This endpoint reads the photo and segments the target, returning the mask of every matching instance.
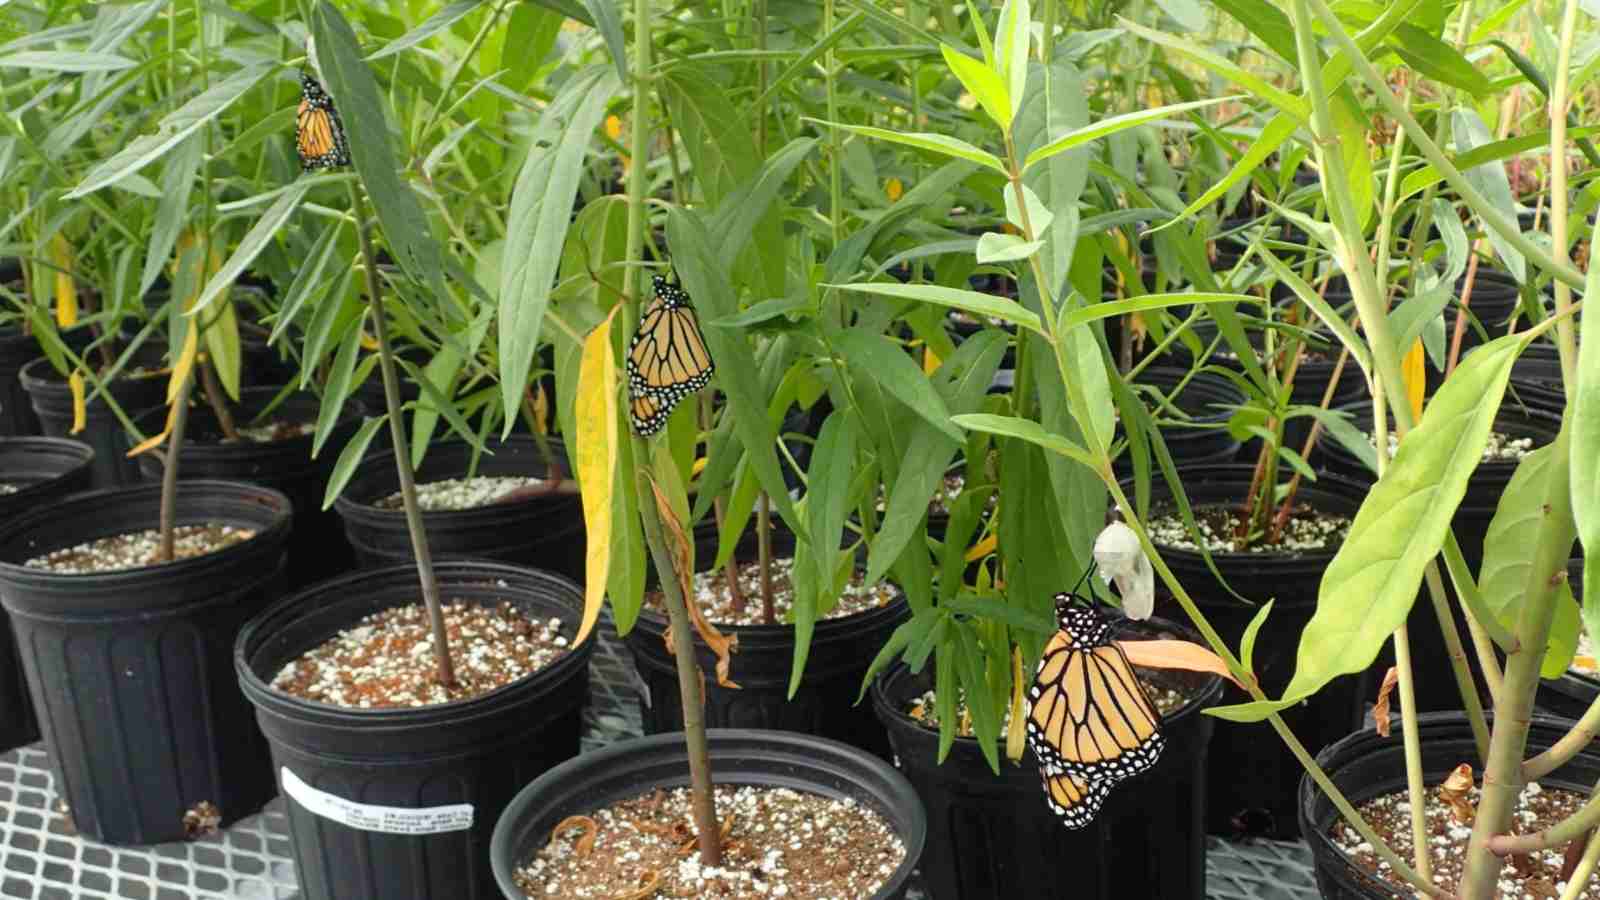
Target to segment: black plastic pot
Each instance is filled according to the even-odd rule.
[[[792,700],[787,697],[795,646],[793,625],[717,626],[726,635],[738,637],[729,672],[738,689],[720,687],[713,674],[705,680],[704,716],[709,728],[755,728],[802,732],[843,742],[888,759],[890,743],[867,704],[855,704],[871,661],[896,627],[910,616],[909,605],[902,595],[889,605],[841,618],[817,621],[802,683]],[[682,729],[683,713],[674,660],[664,640],[668,622],[665,614],[646,606],[626,638],[648,693],[644,700],[643,718],[646,734],[658,734]],[[696,562],[702,570],[710,566],[716,555],[716,533],[712,530],[696,533]],[[703,672],[715,673],[716,654],[695,634],[696,659]],[[784,530],[773,532],[774,556],[792,555],[794,537]],[[748,563],[756,557],[754,533],[742,540],[735,557]]]
[[[0,495],[0,523],[21,516],[32,508],[47,506],[90,485],[93,450],[80,442],[58,438],[30,437],[0,438],[0,482],[27,485],[13,493]],[[39,732],[8,618],[0,611],[0,752],[37,740]]]
[[[298,587],[350,571],[351,556],[340,518],[334,511],[322,509],[326,485],[339,455],[359,425],[361,413],[359,402],[351,400],[318,457],[312,458],[312,434],[269,443],[222,443],[222,430],[210,406],[200,402],[190,410],[180,469],[180,478],[219,479],[247,482],[273,488],[289,496],[295,511],[293,532],[289,543],[291,587]],[[310,393],[295,393],[275,407],[272,418],[315,423],[322,400]],[[280,393],[277,387],[242,389],[240,403],[231,408],[237,425],[248,425]],[[165,406],[143,412],[135,421],[146,433],[158,432],[167,413]],[[139,469],[146,480],[159,481],[164,469],[159,459],[149,453],[138,458]]]
[[[519,789],[579,751],[592,640],[570,651],[545,668],[506,687],[469,700],[408,709],[349,709],[294,698],[268,687],[280,668],[366,615],[421,599],[416,567],[403,565],[349,575],[297,593],[260,614],[240,631],[234,658],[238,680],[271,746],[272,768],[283,786],[302,900],[478,900],[495,896],[487,849],[497,818]],[[582,589],[560,575],[491,562],[443,561],[435,568],[445,599],[491,604],[508,601],[541,618],[560,617],[572,632],[582,615]],[[404,834],[359,828],[318,814],[302,803],[300,784],[348,803],[411,810],[470,805],[470,827],[425,834]]]
[[[584,577],[585,535],[580,497],[575,494],[557,494],[467,510],[424,512],[424,520],[434,558],[479,558],[546,569],[580,580]],[[402,509],[381,509],[371,504],[400,489],[392,450],[375,453],[363,461],[335,506],[359,565],[369,568],[413,561],[414,557]],[[514,436],[502,443],[495,443],[478,459],[478,476],[546,476],[546,462],[533,438]],[[466,476],[474,452],[471,446],[459,441],[432,445],[416,474],[417,484]],[[562,442],[550,438],[550,444],[564,470],[570,472]]]
[[[1231,436],[1225,426],[1235,407],[1245,402],[1244,392],[1225,378],[1204,371],[1189,379],[1181,393],[1171,397],[1171,391],[1188,377],[1188,369],[1151,366],[1139,374],[1136,383],[1151,385],[1170,397],[1174,406],[1191,417],[1191,425],[1170,425],[1162,429],[1162,437],[1176,464],[1230,463],[1239,452],[1240,443]],[[1113,463],[1118,477],[1129,477],[1133,471],[1131,458],[1124,454]]]
[[[1484,342],[1470,320],[1476,320],[1491,339],[1507,334],[1509,321],[1517,314],[1520,302],[1520,286],[1510,274],[1480,266],[1474,276],[1472,291],[1467,303],[1467,312],[1471,318],[1464,327],[1463,347],[1478,346]],[[1460,298],[1465,286],[1465,276],[1458,282],[1455,300],[1451,304],[1451,311],[1446,315],[1447,335],[1453,335],[1458,319],[1462,314]]]
[[[716,784],[783,788],[835,798],[851,798],[882,816],[905,846],[906,858],[875,895],[851,900],[898,900],[905,897],[907,884],[923,855],[928,823],[916,793],[900,774],[880,760],[851,747],[810,735],[764,730],[713,729],[709,733],[710,760]],[[569,816],[589,814],[609,804],[647,794],[658,788],[672,789],[690,784],[684,735],[672,733],[618,742],[560,765],[523,789],[506,809],[495,828],[490,853],[495,877],[506,900],[527,900],[514,881],[514,871],[546,844],[554,826]]]
[[[928,812],[928,848],[922,863],[923,881],[933,900],[966,900],[970,898],[1028,898],[1032,900],[1117,900],[1134,897],[1170,900],[1202,900],[1205,896],[1205,775],[1214,719],[1200,712],[1218,701],[1223,689],[1220,678],[1168,671],[1157,676],[1199,691],[1197,698],[1162,723],[1168,744],[1156,768],[1116,787],[1091,827],[1069,832],[1045,804],[1038,767],[1031,750],[1018,765],[1002,759],[999,777],[990,769],[977,739],[959,737],[942,765],[936,762],[940,736],[905,714],[910,702],[932,686],[931,671],[913,675],[901,665],[881,676],[872,687],[875,711],[889,732],[898,766],[914,787]],[[1125,630],[1152,637],[1190,638],[1176,627],[1136,625]]]
[[[77,434],[71,434],[73,419],[73,400],[67,380],[59,375],[46,358],[40,357],[24,366],[19,375],[44,434],[59,437],[73,437],[89,444],[95,449],[94,484],[98,489],[138,484],[141,479],[137,462],[125,456],[130,445],[120,421],[103,398],[96,398],[86,403],[85,428]],[[128,416],[160,404],[165,400],[167,377],[119,378],[105,389]]]
[[[1550,413],[1559,417],[1565,409],[1566,399],[1558,352],[1552,343],[1537,339],[1514,363],[1512,377],[1504,404],[1517,409],[1533,409]]]
[[[39,722],[78,832],[106,844],[147,844],[184,839],[184,812],[205,801],[219,808],[225,824],[258,810],[273,794],[265,743],[251,722],[250,707],[236,688],[231,669],[231,644],[241,624],[279,595],[285,575],[284,550],[292,510],[286,497],[269,489],[229,482],[182,482],[176,506],[177,525],[219,523],[255,530],[253,538],[219,552],[167,564],[109,573],[74,575],[24,567],[24,561],[59,548],[153,526],[159,516],[159,486],[81,493],[0,525],[0,600],[10,615]]]
[[[1382,795],[1404,792],[1407,787],[1403,739],[1398,729],[1389,737],[1380,737],[1370,728],[1352,734],[1318,753],[1317,763],[1350,802],[1357,806]],[[1312,851],[1318,886],[1324,900],[1392,900],[1400,894],[1353,865],[1328,834],[1340,813],[1308,776],[1303,779],[1299,794],[1299,824]],[[1417,717],[1425,782],[1430,786],[1441,783],[1457,765],[1478,760],[1471,728],[1461,713],[1431,713]],[[1544,788],[1570,790],[1587,796],[1600,774],[1600,750],[1591,745],[1563,766],[1538,780]],[[1526,752],[1529,757],[1547,749],[1575,724],[1572,720],[1536,714],[1530,724]]]
[[[25,365],[40,357],[42,351],[35,337],[23,333],[19,327],[0,327],[0,437],[36,435],[40,433],[40,424],[19,375]],[[81,352],[91,338],[90,329],[85,326],[66,331],[61,335],[65,343],[76,352]]]
[[[1268,599],[1277,601],[1258,635],[1254,655],[1255,673],[1268,697],[1280,696],[1293,674],[1300,635],[1315,609],[1321,576],[1338,548],[1303,551],[1293,555],[1258,553],[1213,553],[1212,559],[1230,587],[1250,603],[1243,602],[1220,585],[1198,552],[1162,546],[1160,554],[1229,646],[1239,648],[1245,628]],[[1235,833],[1234,818],[1245,811],[1265,811],[1271,820],[1265,830],[1281,837],[1294,837],[1296,793],[1301,766],[1264,724],[1250,725],[1218,721],[1211,752],[1218,764],[1209,768],[1208,829],[1214,833]],[[1295,734],[1308,746],[1320,747],[1349,733],[1360,724],[1363,709],[1360,679],[1350,676],[1336,679],[1307,702],[1281,713]],[[1248,464],[1180,468],[1184,490],[1194,506],[1242,503],[1254,472]],[[1303,501],[1326,513],[1354,515],[1366,491],[1360,484],[1325,475],[1316,482],[1302,482],[1299,494]],[[1157,581],[1157,614],[1176,620],[1185,615]],[[1152,489],[1152,510],[1171,499],[1164,484],[1158,482]]]

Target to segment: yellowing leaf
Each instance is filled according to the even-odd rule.
[[[904,195],[904,187],[903,183],[899,178],[891,177],[885,182],[885,194],[887,198],[891,203],[896,202]]]
[[[997,534],[992,531],[989,535],[968,550],[965,556],[966,562],[973,562],[983,558],[994,552],[997,547]]]
[[[170,375],[166,401],[170,405],[175,404],[190,375],[198,356],[198,328],[191,327],[186,330],[183,347]]]
[[[547,393],[542,384],[537,383],[532,387],[533,427],[537,434],[543,436],[549,433],[550,402]]]
[[[622,124],[619,116],[614,114],[609,116],[605,119],[604,126],[605,132],[610,139],[620,141],[622,134]]]
[[[596,327],[585,340],[579,367],[576,402],[575,468],[579,480],[587,535],[585,609],[575,645],[585,640],[597,621],[605,599],[610,562],[612,524],[612,495],[618,452],[616,365],[611,337],[611,328],[616,312],[615,307],[611,314]]]
[[[934,351],[931,346],[924,348],[923,361],[924,374],[932,374],[938,370],[942,363],[941,359]]]
[[[51,260],[54,265],[54,295],[56,303],[57,324],[64,329],[77,324],[79,317],[79,305],[76,284],[70,273],[73,267],[71,248],[65,236],[58,232],[52,241],[50,247]],[[75,433],[82,428],[80,418],[72,431]]]
[[[705,468],[708,462],[708,458],[702,456],[695,459],[691,466],[691,477],[700,475]]]
[[[75,370],[69,377],[68,381],[73,403],[73,422],[70,432],[72,434],[78,434],[85,428],[86,419],[85,385],[82,373]]]
[[[177,407],[174,405],[169,408],[169,415],[163,428],[160,432],[137,445],[127,452],[126,456],[131,458],[144,453],[163,443],[171,432],[175,425]]]
[[[1424,355],[1423,344],[1419,336],[1402,362],[1402,374],[1405,381],[1406,393],[1411,405],[1414,420],[1420,420],[1423,414],[1425,386]]]
[[[359,341],[362,348],[371,352],[377,352],[380,348],[376,339],[363,330],[360,335]]]
[[[1229,670],[1225,661],[1208,649],[1192,642],[1175,640],[1130,640],[1117,643],[1132,664],[1145,668],[1185,670],[1217,674],[1243,687]]]
[[[1020,648],[1013,647],[1012,660],[1012,678],[1013,690],[1010,715],[1007,732],[1006,747],[1007,757],[1013,761],[1020,761],[1026,749],[1026,722],[1028,712],[1025,699],[1024,690],[1027,680],[1023,678]]]

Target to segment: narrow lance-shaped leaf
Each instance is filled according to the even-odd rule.
[[[616,315],[614,311],[585,338],[578,379],[577,430],[575,437],[575,468],[581,491],[587,542],[585,566],[586,585],[584,614],[575,644],[582,643],[592,629],[604,604],[610,567],[612,498],[618,453],[617,378],[611,330]]]
[[[273,239],[277,232],[295,212],[311,186],[309,182],[297,181],[291,189],[282,194],[249,231],[229,258],[207,283],[197,302],[190,311],[190,316],[206,309],[220,296],[224,296],[236,280]]]
[[[811,557],[816,570],[811,580],[815,590],[830,590],[833,584],[850,496],[849,488],[855,471],[857,437],[850,412],[836,409],[823,424],[813,451],[809,485],[805,503],[808,529],[813,541]],[[800,687],[822,598],[814,595],[806,598],[795,597],[795,646],[788,695],[792,698]]]
[[[1050,143],[1031,152],[1024,161],[1024,170],[1054,155],[1089,142],[1144,124],[1180,113],[1203,108],[1240,99],[1240,94],[1224,97],[1171,105],[1105,118],[1086,127],[1052,139]]]
[[[530,374],[570,218],[583,163],[593,132],[603,117],[606,103],[619,86],[611,70],[594,66],[572,79],[540,117],[511,198],[506,241],[502,256],[498,325],[500,372],[505,405],[509,410],[518,407]],[[514,423],[508,416],[505,427],[507,435]]]
[[[904,145],[946,156],[957,158],[982,165],[1003,175],[1007,173],[1004,162],[997,157],[965,141],[935,133],[901,132],[868,126],[848,125],[803,117],[803,121],[835,127],[848,132]]]
[[[76,187],[62,197],[68,200],[78,198],[114,183],[135,172],[167,153],[182,140],[219,116],[270,72],[273,67],[265,63],[245,67],[188,102],[162,119],[155,134],[140,136],[119,152],[93,168]]]
[[[1028,59],[1031,42],[1032,15],[1029,0],[1007,0],[1002,7],[995,34],[995,64],[1004,83],[1010,103],[1009,114],[1013,120],[1022,106],[1028,75]]]
[[[368,60],[378,60],[401,52],[419,44],[436,34],[447,29],[453,24],[482,4],[483,0],[458,0],[436,12],[421,24],[369,56]]]
[[[1600,635],[1600,479],[1592,476],[1592,461],[1600,458],[1600,312],[1589,308],[1580,318],[1580,337],[1578,352],[1576,385],[1571,385],[1570,458],[1574,475],[1570,480],[1570,492],[1578,536],[1584,550],[1583,612],[1585,623],[1591,635]],[[1585,301],[1600,297],[1600,266],[1591,264],[1586,278]],[[1591,247],[1600,237],[1600,221],[1591,234]],[[1580,477],[1577,473],[1591,473]]]
[[[884,296],[896,299],[921,301],[961,310],[976,316],[997,318],[1042,334],[1042,326],[1037,315],[1016,302],[1003,300],[987,294],[929,284],[865,283],[861,284],[824,284],[819,287],[847,290]]]
[[[858,329],[844,329],[831,338],[849,363],[857,378],[869,378],[879,383],[889,394],[957,443],[962,440],[962,433],[950,423],[950,413],[944,402],[912,360],[894,343],[882,335],[869,334]]]

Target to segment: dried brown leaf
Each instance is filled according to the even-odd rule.
[[[1565,882],[1570,880],[1581,860],[1589,841],[1594,837],[1595,829],[1590,829],[1585,834],[1569,843],[1565,851],[1564,860],[1559,881]]]
[[[691,622],[702,639],[717,657],[716,674],[718,685],[734,690],[740,686],[730,678],[731,654],[737,649],[737,635],[725,636],[706,618],[696,602],[692,588],[692,544],[669,500],[652,478],[651,485],[663,530],[674,565]]]
[[[1396,667],[1390,666],[1387,671],[1380,687],[1373,711],[1376,730],[1380,736],[1389,737],[1391,733],[1390,714],[1390,695],[1398,683],[1398,671]]]
[[[1473,770],[1470,765],[1463,763],[1455,768],[1437,790],[1439,798],[1451,807],[1452,813],[1458,824],[1471,825],[1475,816],[1475,810],[1469,798],[1470,793],[1474,786]]]
[[[585,858],[592,852],[594,844],[598,835],[599,827],[596,821],[589,817],[580,815],[568,817],[556,825],[552,832],[551,839],[552,843],[563,832],[573,828],[582,829],[584,833],[579,837],[574,846],[574,851],[579,858]]]
[[[653,870],[645,877],[645,882],[639,889],[617,897],[612,900],[645,900],[655,894],[661,886],[660,873]]]

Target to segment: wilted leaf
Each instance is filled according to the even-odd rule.
[[[1439,798],[1451,808],[1453,817],[1459,824],[1472,826],[1475,815],[1475,810],[1470,800],[1470,793],[1474,786],[1473,770],[1470,765],[1463,763],[1456,767],[1437,790]]]
[[[1173,669],[1215,674],[1225,678],[1242,688],[1244,687],[1232,674],[1224,660],[1208,649],[1192,642],[1164,639],[1160,640],[1135,640],[1116,642],[1132,664],[1139,667],[1168,670]]]
[[[692,588],[692,544],[680,521],[672,501],[652,477],[651,486],[663,530],[680,584],[680,588],[691,623],[702,639],[717,657],[716,674],[718,684],[725,688],[736,689],[740,686],[730,679],[731,654],[737,647],[737,635],[725,636],[707,619],[694,599],[695,594]],[[670,628],[667,634],[669,651],[672,647]]]
[[[597,620],[604,603],[610,565],[613,475],[617,464],[618,437],[617,416],[617,371],[610,330],[617,311],[615,310],[585,338],[578,379],[575,445],[574,449],[576,473],[579,480],[587,535],[585,609],[575,645],[584,642]]]
[[[1387,671],[1381,684],[1373,710],[1376,731],[1380,736],[1389,737],[1391,732],[1390,713],[1390,697],[1393,690],[1398,684],[1398,669],[1392,665]]]

